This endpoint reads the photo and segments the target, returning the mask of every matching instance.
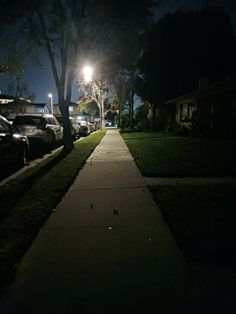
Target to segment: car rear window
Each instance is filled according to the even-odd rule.
[[[21,125],[32,125],[36,126],[45,124],[44,120],[40,117],[24,116],[17,116],[14,121],[14,124]]]
[[[11,131],[12,130],[11,127],[8,122],[3,119],[0,118],[0,133],[3,132],[3,133],[7,133]]]
[[[56,119],[54,118],[48,118],[47,121],[48,119],[48,124],[55,125],[57,125]]]
[[[63,121],[62,122],[62,117],[58,117],[56,118],[61,125]]]

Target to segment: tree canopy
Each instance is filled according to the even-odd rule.
[[[69,116],[68,107],[70,103],[72,91],[72,85],[75,79],[79,69],[85,61],[93,59],[99,60],[108,58],[112,55],[117,55],[122,56],[123,52],[120,34],[124,32],[134,36],[143,29],[145,23],[151,12],[150,8],[156,4],[157,0],[122,0],[118,1],[114,0],[38,0],[31,1],[27,0],[20,1],[21,5],[18,12],[19,2],[15,0],[12,1],[12,13],[7,7],[6,1],[3,0],[1,7],[7,14],[7,19],[20,21],[17,27],[27,39],[27,47],[29,52],[35,46],[42,48],[49,57],[51,68],[58,94],[59,107],[63,117],[64,132],[64,146],[70,149],[72,145],[72,141],[70,138],[70,129],[68,117]]]
[[[15,77],[8,85],[7,90],[7,94],[12,96],[15,98],[22,98],[27,99],[32,101],[35,99],[35,95],[30,89],[29,83],[23,80],[23,82],[19,77]]]
[[[236,48],[234,32],[230,23],[230,19],[221,7],[208,7],[200,11],[194,12],[178,12],[166,15],[162,18],[154,25],[146,36],[146,48],[139,62],[140,75],[136,83],[137,92],[144,98],[154,103],[159,103],[177,96],[183,93],[197,89],[198,85],[200,79],[207,79],[212,82],[222,80],[228,76],[233,75],[236,70]]]

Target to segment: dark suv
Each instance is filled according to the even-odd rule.
[[[19,166],[23,166],[26,162],[27,157],[29,149],[29,145],[27,137],[20,134],[14,128],[7,119],[0,115],[0,170],[4,169],[8,165]]]

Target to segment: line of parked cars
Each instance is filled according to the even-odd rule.
[[[19,133],[9,121],[2,116],[0,116],[0,167],[1,171],[5,169],[6,165],[10,164],[15,165],[23,166],[26,162],[29,150],[29,142],[27,137]]]
[[[26,162],[29,156],[33,151],[40,150],[42,151],[55,148],[56,145],[62,143],[63,137],[63,128],[58,121],[53,115],[45,114],[23,114],[15,117],[14,121],[9,121],[1,115],[0,118],[0,168],[6,170],[5,165],[16,167],[17,166],[23,166]]]
[[[7,164],[17,165],[21,166],[25,164],[30,151],[34,148],[46,148],[51,150],[63,141],[63,126],[62,117],[55,117],[49,114],[24,114],[16,116],[13,121],[8,121],[7,119],[0,115],[0,170]],[[70,123],[71,133],[73,140],[77,139],[81,136],[86,136],[93,132],[95,129],[94,125],[86,121],[77,121],[71,117],[69,119]]]
[[[77,120],[74,118],[73,117],[69,117],[71,128],[71,134],[74,139],[75,140],[80,137],[87,136],[96,130],[98,130],[97,129],[94,123],[89,122],[85,120]],[[63,120],[61,116],[57,116],[58,121],[60,122],[63,127]]]

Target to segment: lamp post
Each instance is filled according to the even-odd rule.
[[[53,94],[51,93],[49,93],[48,96],[50,99],[51,111],[52,116],[53,114]]]

